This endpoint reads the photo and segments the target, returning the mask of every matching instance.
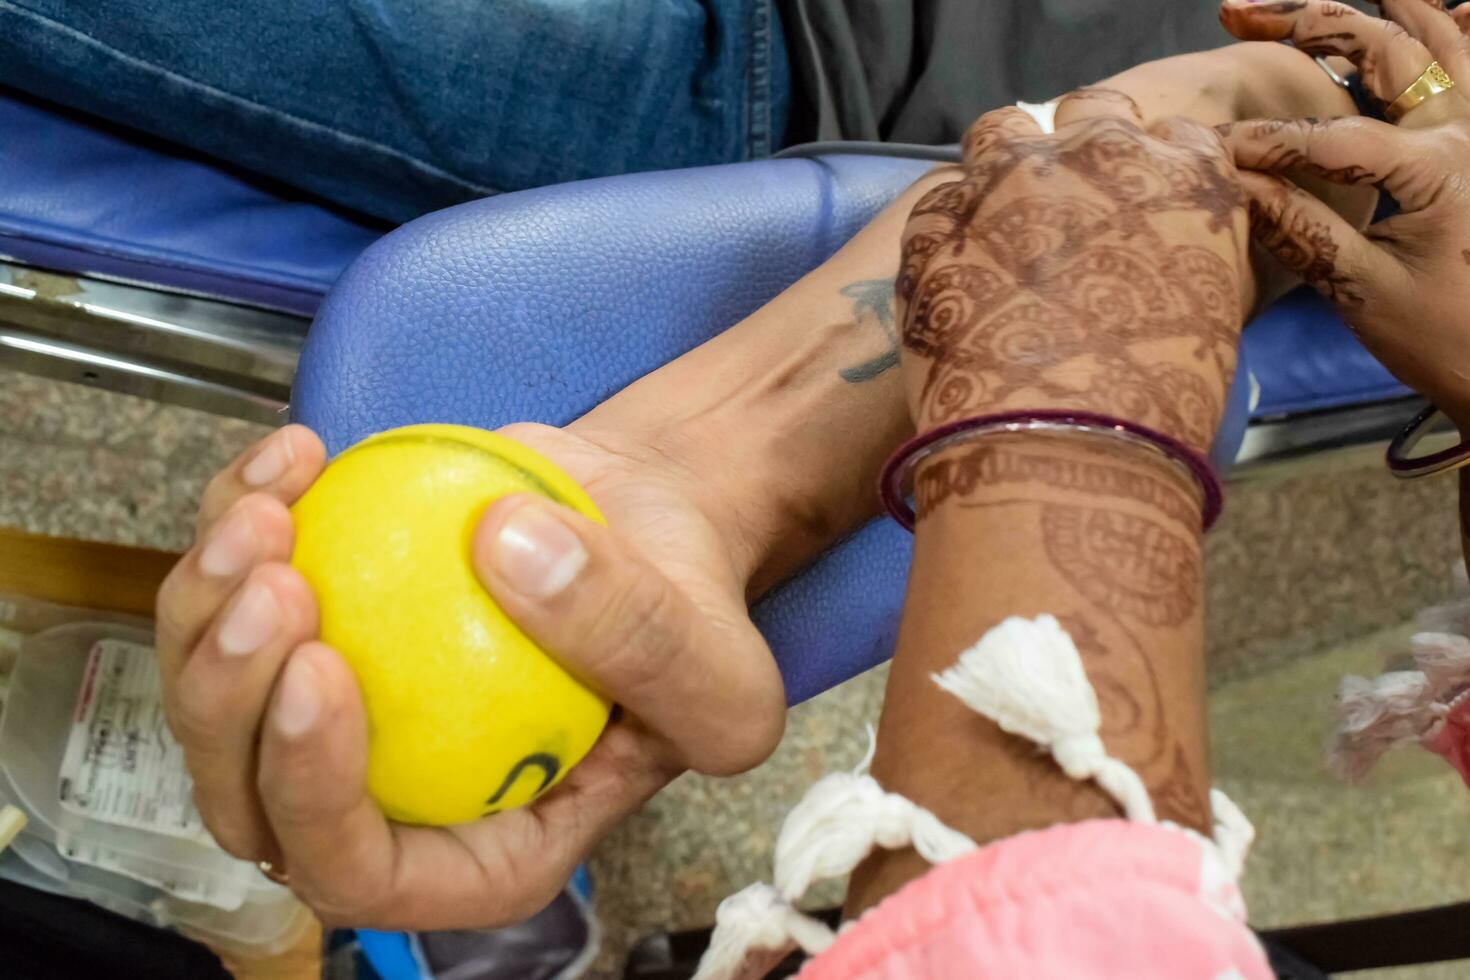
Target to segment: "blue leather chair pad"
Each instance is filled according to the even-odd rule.
[[[381,429],[418,422],[455,422],[491,428],[524,419],[564,425],[636,379],[737,322],[826,258],[929,165],[910,161],[842,156],[807,160],[780,160],[588,181],[503,196],[443,211],[408,224],[368,249],[328,296],[307,339],[293,395],[293,416],[321,433],[333,453]],[[780,663],[789,701],[799,702],[885,659],[892,653],[910,553],[910,538],[896,523],[881,519],[862,529],[756,605],[752,613]],[[1245,386],[1239,385],[1221,447],[1232,457],[1246,423]]]
[[[0,255],[59,271],[106,276],[310,315],[345,267],[383,231],[158,143],[90,121],[0,88]]]
[[[1253,413],[1258,418],[1344,407],[1406,396],[1412,394],[1370,355],[1321,296],[1305,286],[1276,303],[1249,326],[1242,341],[1243,352],[1260,387],[1260,399]]]

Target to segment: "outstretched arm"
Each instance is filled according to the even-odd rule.
[[[1072,782],[1029,744],[974,714],[931,680],[991,627],[1010,616],[1054,615],[1074,639],[1099,696],[1106,749],[1141,774],[1161,817],[1205,831],[1211,821],[1204,707],[1200,488],[1177,462],[1127,440],[1095,432],[1022,431],[975,436],[920,462],[915,477],[916,543],[902,628],[888,686],[872,773],[886,790],[906,796],[981,843],[1053,823],[1116,815],[1116,804],[1093,785]],[[919,431],[997,412],[1064,410],[1093,412],[1145,426],[1203,452],[1218,422],[1250,293],[1244,209],[1223,147],[1213,132],[1181,124],[1166,143],[1121,118],[1093,118],[1045,138],[1012,110],[982,118],[967,143],[967,177],[923,200],[907,227],[903,366],[907,395]],[[912,851],[873,856],[854,876],[848,907],[855,913],[920,874],[926,866]]]

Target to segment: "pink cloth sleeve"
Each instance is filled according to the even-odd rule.
[[[1468,787],[1470,787],[1470,697],[1462,697],[1451,709],[1442,721],[1438,731],[1425,740],[1425,746],[1443,757],[1455,767]]]
[[[1242,897],[1213,845],[1199,836],[1170,826],[1102,820],[1051,828],[1010,838],[938,867],[890,897],[842,932],[833,946],[807,964],[799,980],[978,980],[982,978],[1044,980],[1271,980],[1274,976],[1256,939],[1245,923]]]

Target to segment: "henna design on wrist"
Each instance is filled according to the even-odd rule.
[[[1141,738],[1145,747],[1131,758],[1130,764],[1141,770],[1155,766],[1166,754],[1168,739],[1164,724],[1165,708],[1156,671],[1137,639],[1112,617],[1098,616],[1098,625],[1107,629],[1107,637],[1084,615],[1071,613],[1058,616],[1058,621],[1072,638],[1094,683],[1102,715],[1100,734],[1105,742]]]
[[[852,300],[852,319],[848,325],[860,329],[871,323],[879,329],[887,342],[883,352],[858,364],[839,370],[840,377],[851,384],[873,380],[898,364],[899,340],[894,315],[895,280],[890,278],[855,281],[841,288],[838,293]]]
[[[1173,627],[1183,625],[1196,612],[1200,590],[1198,541],[1184,537],[1154,520],[1123,511],[1048,503],[1041,512],[1043,539],[1050,563],[1074,589],[1102,608],[1153,627]]]
[[[1002,507],[1034,521],[1047,570],[1065,585],[1049,598],[1052,610],[1077,647],[1098,697],[1103,741],[1142,776],[1162,818],[1207,831],[1210,818],[1202,759],[1192,764],[1188,745],[1190,709],[1170,702],[1157,663],[1158,651],[1186,630],[1197,629],[1202,596],[1201,545],[1196,532],[1199,504],[1186,477],[1139,462],[1116,462],[1100,454],[1060,452],[1035,437],[998,436],[939,455],[919,469],[915,486],[921,519],[941,505],[979,510]],[[1022,760],[1023,776],[1037,804],[1055,818],[1086,819],[1111,810],[1113,804],[1092,785],[1068,781],[1051,765],[1030,766]]]
[[[922,466],[914,481],[914,496],[919,521],[952,498],[970,498],[983,486],[1028,484],[1058,492],[1087,494],[1092,497],[1128,501],[1157,509],[1161,514],[1186,529],[1199,526],[1200,510],[1197,488],[1181,477],[1175,481],[1127,466],[977,443],[961,452],[943,455]]]
[[[1113,615],[1153,627],[1178,627],[1197,613],[1201,584],[1199,566],[1201,547],[1197,530],[1201,502],[1181,477],[1162,476],[1169,471],[1040,450],[1018,449],[1005,445],[1002,437],[991,437],[1002,445],[976,444],[926,463],[916,476],[914,492],[920,522],[948,501],[972,509],[1016,502],[1016,486],[1030,486],[1040,513],[1041,538],[1049,563],[1073,589]]]

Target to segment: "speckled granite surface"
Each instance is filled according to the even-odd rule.
[[[56,383],[0,370],[0,525],[41,533],[176,550],[186,548],[192,539],[192,511],[208,477],[268,429],[74,385]]]
[[[1470,794],[1433,759],[1411,753],[1398,758],[1365,788],[1342,788],[1327,775],[1320,759],[1337,677],[1347,670],[1372,671],[1414,611],[1447,594],[1456,547],[1453,480],[1395,483],[1370,459],[1357,459],[1292,475],[1233,484],[1225,519],[1208,544],[1213,732],[1220,781],[1256,819],[1262,835],[1247,883],[1256,922],[1272,924],[1390,910],[1465,898],[1470,874]],[[265,430],[246,424],[0,371],[0,526],[174,549],[189,543],[194,499],[211,473]],[[729,781],[684,777],[608,839],[592,861],[607,942],[596,976],[614,978],[627,943],[655,928],[708,925],[720,897],[770,872],[770,853],[782,815],[817,776],[855,763],[864,745],[863,723],[876,718],[884,677],[879,669],[795,710],[778,754],[754,772]],[[1464,965],[1356,976],[1424,980],[1464,976]],[[813,894],[813,904],[835,903],[840,885]]]

